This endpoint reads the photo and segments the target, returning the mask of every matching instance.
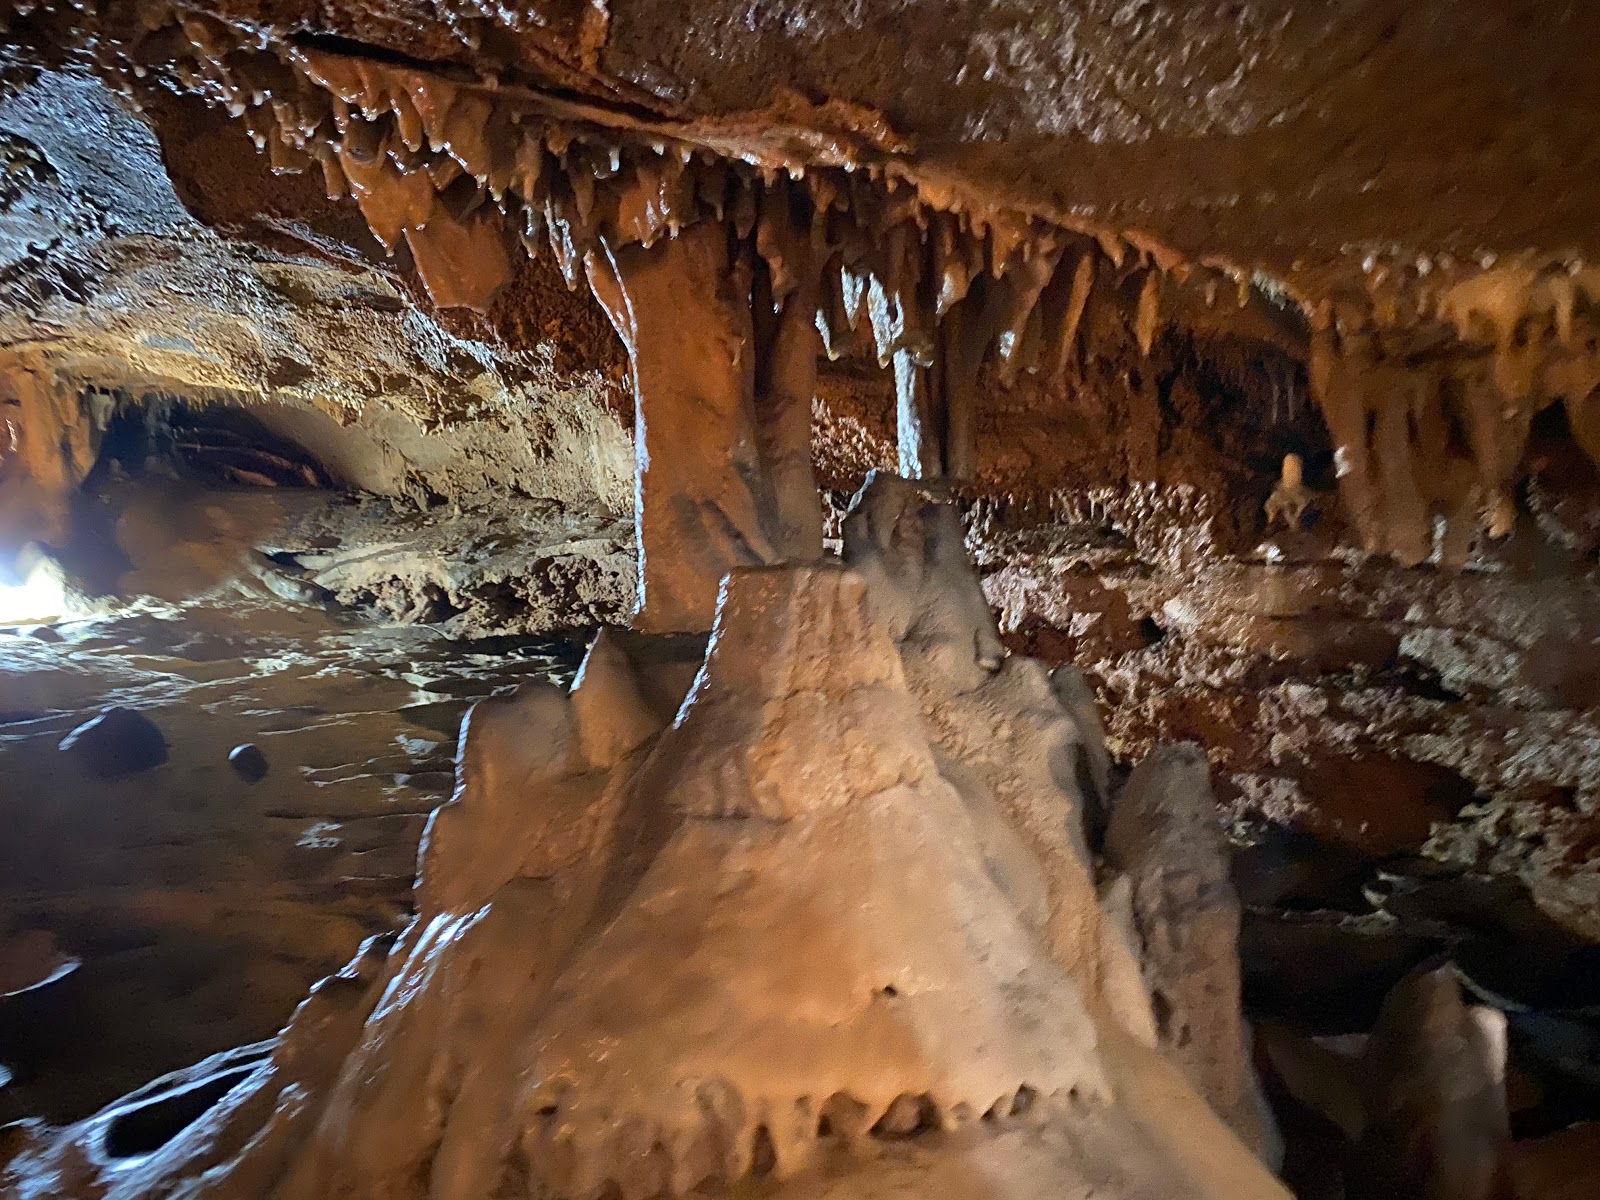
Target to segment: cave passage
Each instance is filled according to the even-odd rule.
[[[1382,2],[1345,13],[905,3],[888,15],[643,4],[253,6],[222,0],[25,6],[0,18],[0,1200],[657,1200],[680,1197],[1200,1200],[1576,1200],[1600,1184],[1600,211],[1592,112],[1600,23],[1568,11],[1510,17],[1488,0],[1423,13]]]

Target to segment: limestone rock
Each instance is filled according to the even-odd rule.
[[[749,275],[730,260],[725,226],[708,220],[650,245],[603,246],[586,258],[590,284],[629,351],[636,402],[637,487],[636,512],[640,554],[638,628],[651,631],[703,631],[710,627],[721,578],[734,567],[813,559],[821,552],[821,516],[809,460],[810,404],[814,388],[816,345],[811,324],[795,305],[762,365],[769,378],[758,378],[754,347],[763,340],[753,318]]]
[[[1425,962],[1400,981],[1385,999],[1373,1032],[1352,1056],[1281,1029],[1265,1031],[1268,1053],[1281,1079],[1298,1100],[1332,1120],[1348,1138],[1347,1194],[1354,1200],[1381,1200],[1400,1195],[1432,1200],[1509,1200],[1513,1165],[1506,1087],[1506,1020],[1500,1011],[1463,1002],[1459,975],[1451,963]]]
[[[895,642],[936,663],[956,687],[972,687],[999,666],[1005,652],[986,600],[967,561],[959,514],[930,487],[880,471],[873,471],[852,502],[844,527],[844,561],[866,578],[880,618]]]
[[[823,1101],[842,1094],[862,1111],[853,1128],[833,1131],[847,1143],[874,1125],[908,1134],[922,1121],[951,1128],[998,1106],[1007,1112],[1019,1090],[1110,1099],[1078,990],[1042,950],[985,871],[982,844],[956,793],[938,775],[887,637],[874,623],[860,579],[835,567],[741,571],[729,577],[705,670],[678,725],[664,736],[658,755],[675,756],[675,742],[700,743],[682,757],[696,764],[742,758],[759,767],[724,771],[713,810],[695,772],[667,775],[690,817],[662,849],[622,914],[559,979],[534,1044],[541,1048],[533,1078],[558,1082],[539,1087],[530,1102],[560,1109],[553,1124],[586,1149],[562,1194],[583,1195],[606,1180],[583,1157],[628,1161],[628,1138],[658,1139],[673,1174],[617,1182],[629,1197],[690,1190],[705,1175],[735,1180],[747,1173],[763,1126],[780,1176],[792,1175],[817,1153]],[[551,1175],[560,1171],[558,1137],[538,1151]],[[735,705],[757,714],[753,729],[734,720]],[[687,1082],[718,1080],[716,1095]],[[817,716],[849,713],[839,728]],[[914,1097],[928,1112],[913,1120]]]
[[[1103,824],[1105,807],[1110,796],[1111,758],[1106,745],[1105,734],[1093,692],[1081,671],[1070,664],[1063,664],[1050,671],[1051,688],[1072,719],[1080,737],[1081,775],[1085,777],[1088,785],[1084,790],[1091,810],[1098,810],[1099,823]]]
[[[938,774],[922,735],[918,707],[906,691],[900,657],[880,626],[862,615],[869,596],[861,578],[834,565],[805,568],[740,571],[730,575],[706,660],[678,723],[682,732],[665,743],[659,756],[662,781],[684,811],[700,817],[739,816],[778,820],[843,807],[896,784],[914,786]]]
[[[1401,982],[1386,999],[1362,1059],[1360,1077],[1367,1121],[1356,1154],[1369,1168],[1351,1189],[1353,1196],[1364,1200],[1397,1194],[1415,1194],[1427,1200],[1496,1200],[1509,1195],[1507,1168],[1510,1135],[1505,1093],[1506,1031],[1505,1017],[1493,1009],[1465,1004],[1455,968],[1448,965],[1420,968]]]
[[[1150,989],[1160,1045],[1243,1140],[1275,1167],[1281,1162],[1282,1145],[1252,1065],[1251,1041],[1241,1015],[1240,905],[1229,876],[1229,854],[1210,789],[1208,763],[1200,748],[1188,744],[1159,748],[1137,766],[1112,806],[1105,847],[1108,868],[1127,879],[1129,910],[1145,982]]]
[[[631,662],[610,633],[602,632],[588,653],[570,695],[547,683],[525,685],[511,696],[486,700],[472,709],[461,731],[456,794],[431,816],[420,855],[417,907],[426,918],[449,912],[470,912],[488,902],[503,885],[518,877],[552,878],[593,858],[604,860],[600,847],[615,814],[614,768],[647,743],[661,727],[659,718],[640,693]]]
[[[1039,661],[1004,654],[992,615],[966,556],[956,508],[922,485],[876,471],[855,498],[844,525],[844,559],[868,581],[877,617],[897,642],[910,687],[921,705],[942,770],[964,799],[974,820],[990,832],[990,870],[1012,887],[1013,904],[1035,912],[1057,962],[1083,984],[1093,1005],[1101,1006],[1137,1039],[1153,1045],[1155,1036],[1147,992],[1123,928],[1106,920],[1096,894],[1084,823],[1089,803],[1081,790],[1079,762],[1092,763],[1099,731],[1084,713],[1081,726]],[[1062,678],[1079,714],[1086,696]],[[1042,890],[1036,909],[1025,900],[1034,878]]]
[[[164,764],[168,759],[168,746],[165,738],[153,721],[137,711],[114,705],[70,732],[60,743],[60,750],[75,759],[89,774],[102,779],[113,779],[142,772]]]

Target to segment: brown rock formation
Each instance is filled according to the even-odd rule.
[[[1158,749],[1138,765],[1115,802],[1106,833],[1106,858],[1114,874],[1110,889],[1126,886],[1128,909],[1146,985],[1151,993],[1159,1044],[1242,1139],[1275,1166],[1283,1153],[1274,1121],[1254,1074],[1249,1035],[1240,1018],[1239,903],[1229,878],[1230,854],[1219,828],[1203,753],[1191,745]]]
[[[1049,892],[1071,874],[1092,908],[1088,854],[1070,842],[1046,865],[1011,822],[1048,799],[1011,788],[996,812],[977,743],[945,753],[922,720],[906,666],[860,575],[836,565],[738,570],[728,576],[705,661],[676,719],[665,729],[645,697],[650,682],[612,638],[597,641],[570,696],[548,688],[482,707],[467,727],[459,795],[435,816],[423,853],[420,914],[390,952],[377,945],[311,996],[267,1057],[215,1064],[200,1086],[237,1081],[221,1102],[142,1158],[118,1154],[132,1122],[153,1123],[177,1082],[154,1088],[57,1135],[32,1129],[0,1178],[17,1194],[150,1196],[181,1188],[232,1197],[309,1197],[354,1190],[421,1196],[734,1194],[751,1177],[795,1194],[893,1195],[913,1178],[950,1196],[1035,1195],[1068,1185],[1128,1196],[1277,1196],[1283,1193],[1161,1058],[1126,1031],[1129,1004],[1149,1004],[1135,973],[1112,984],[1095,955],[1060,938]],[[986,701],[1000,723],[1033,721],[1010,687]],[[1013,747],[1048,763],[1052,743],[1032,738]],[[953,684],[946,673],[923,678],[922,701]],[[923,609],[936,607],[939,577],[920,587]]]
[[[1307,5],[893,0],[890,4],[183,0],[62,5],[45,0],[0,16],[0,565],[51,556],[76,591],[180,600],[243,584],[469,636],[634,620],[595,641],[576,689],[535,688],[475,710],[457,799],[432,822],[415,926],[320,991],[273,1050],[202,1065],[64,1134],[21,1133],[20,1178],[121,1194],[320,1195],[340,1186],[449,1195],[679,1191],[766,1174],[791,1194],[1103,1192],[1118,1196],[1270,1190],[1202,1111],[1179,1146],[1198,1094],[1271,1160],[1239,1012],[1238,900],[1200,762],[1158,747],[1201,741],[1231,835],[1251,851],[1239,884],[1247,945],[1336,945],[1301,977],[1267,950],[1244,973],[1252,1004],[1302,1000],[1322,1032],[1371,1029],[1377,997],[1405,978],[1377,1028],[1362,1131],[1385,1186],[1484,1196],[1504,1185],[1504,1109],[1484,1023],[1419,959],[1454,952],[1508,1011],[1593,1008],[1581,985],[1600,884],[1596,549],[1600,549],[1599,23],[1577,5]],[[348,488],[364,501],[246,534],[193,490],[129,500],[124,478],[207,473],[235,488]],[[776,935],[828,970],[763,953]],[[106,1145],[158,1147],[138,1168]],[[611,1002],[641,975],[662,986]]]

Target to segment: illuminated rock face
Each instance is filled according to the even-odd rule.
[[[61,387],[35,355],[6,355],[0,366],[0,537],[6,550],[0,550],[0,567],[9,566],[18,549],[33,541],[59,545],[68,531],[70,495],[95,464],[93,428],[76,395]],[[0,574],[0,580],[9,581],[8,572]]]
[[[731,567],[814,560],[822,550],[822,515],[811,468],[810,429],[819,341],[810,310],[795,298],[772,313],[772,280],[763,272],[764,295],[757,296],[754,259],[730,260],[727,232],[717,224],[705,223],[650,245],[600,246],[588,254],[588,276],[629,353],[634,383],[637,468],[636,521],[640,551],[637,629],[655,632],[709,629],[720,580]]]
[[[521,256],[545,257],[573,288],[589,282],[633,356],[642,473],[639,522],[664,524],[681,545],[642,617],[654,629],[707,628],[719,567],[795,559],[817,542],[802,431],[819,342],[829,357],[869,355],[894,378],[897,467],[905,476],[975,481],[995,389],[1070,387],[1100,361],[1135,408],[1155,408],[1176,346],[1222,360],[1284,355],[1292,365],[1246,387],[1252,402],[1307,393],[1323,415],[1350,543],[1406,564],[1464,562],[1477,533],[1509,534],[1532,422],[1559,408],[1577,445],[1594,452],[1600,301],[1592,157],[1577,136],[1595,31],[1557,12],[1519,26],[1487,0],[1421,16],[1386,2],[1341,15],[1155,7],[1138,22],[1098,8],[1068,16],[1008,4],[955,12],[912,1],[875,16],[811,11],[737,19],[717,1],[668,18],[648,1],[572,12],[336,5],[263,14],[220,0],[94,14],[41,12],[16,38],[44,58],[76,46],[163,131],[195,204],[329,252],[334,211],[368,226],[340,232],[347,252],[414,275],[434,306],[477,310],[500,331],[528,317]],[[180,148],[199,120],[174,91],[237,123],[286,185],[219,177]],[[927,73],[868,50],[892,27]],[[751,350],[706,372],[698,349],[733,339]],[[264,373],[269,390],[298,383],[298,363]],[[50,215],[23,205],[22,247]],[[979,31],[963,54],[944,35],[970,24]],[[125,327],[121,340],[147,358],[148,339]],[[706,422],[685,421],[675,405],[694,400]],[[1458,81],[1489,76],[1469,97]],[[702,331],[678,345],[669,329]]]
[[[551,505],[562,520],[632,512],[634,535],[568,539],[544,586],[592,593],[529,623],[622,618],[637,553],[636,633],[716,633],[684,708],[686,662],[630,635],[602,635],[574,692],[540,688],[479,710],[463,749],[461,797],[434,820],[413,929],[317,994],[272,1058],[213,1065],[255,1080],[138,1167],[93,1159],[126,1112],[26,1150],[17,1177],[71,1193],[99,1174],[128,1197],[178,1189],[238,1195],[656,1193],[768,1175],[794,1194],[931,1193],[1246,1194],[1259,1178],[1192,1102],[1196,1092],[1264,1159],[1275,1157],[1238,1019],[1237,910],[1199,761],[1162,753],[1119,791],[1085,679],[1004,650],[991,601],[1016,640],[1125,625],[1135,648],[1094,674],[1116,694],[1111,738],[1121,757],[1192,729],[1254,745],[1212,747],[1253,802],[1290,793],[1316,739],[1340,763],[1352,737],[1450,760],[1470,781],[1572,815],[1568,844],[1523,843],[1565,872],[1597,783],[1585,746],[1593,679],[1563,649],[1593,636],[1594,509],[1582,491],[1600,459],[1600,216],[1592,139],[1594,28],[1558,6],[1530,16],[1477,0],[1426,12],[1385,0],[1332,13],[1234,5],[798,4],[323,4],[23,5],[2,31],[31,72],[0,95],[0,341],[19,348],[0,367],[0,547],[60,543],[110,417],[165,395],[256,405],[335,480],[434,510],[490,491]],[[387,606],[417,621],[496,604],[445,552],[400,566],[441,600]],[[385,569],[357,551],[318,556],[316,582],[342,599],[383,590]],[[1548,580],[1552,552],[1570,556],[1573,587],[1491,591],[1510,574]],[[1379,598],[1360,575],[1322,579],[1363,555],[1399,566]],[[1117,600],[1084,611],[1072,590],[1097,588],[1130,542]],[[1373,688],[1336,718],[1320,691],[1342,672]],[[1092,548],[1040,554],[1030,535],[1058,523]],[[979,586],[950,497],[959,495],[990,578]],[[1592,873],[1562,901],[1569,921],[1592,923]],[[1553,722],[1506,714],[1551,692],[1570,712]],[[101,80],[147,118],[161,145],[106,99]],[[1445,804],[1423,797],[1413,851]],[[1200,1167],[1184,1130],[1229,1160]],[[143,139],[138,172],[112,152]]]
[[[540,685],[476,709],[463,737],[458,795],[435,815],[422,852],[418,918],[390,951],[375,948],[311,998],[245,1084],[145,1160],[102,1161],[120,1109],[22,1149],[6,1177],[32,1195],[162,1196],[175,1187],[228,1197],[367,1195],[629,1197],[735,1191],[752,1176],[793,1195],[887,1196],[913,1179],[957,1196],[1034,1196],[1094,1184],[1113,1196],[1276,1196],[1284,1194],[1160,1053],[1126,925],[1100,913],[1070,761],[1085,739],[1034,663],[992,657],[962,598],[976,581],[939,537],[941,508],[904,480],[880,478],[861,497],[893,547],[930,567],[915,580],[875,542],[853,546],[852,562],[745,569],[727,576],[706,657],[670,725],[658,698],[670,677],[636,635],[600,637],[570,694]]]

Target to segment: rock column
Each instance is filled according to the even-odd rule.
[[[733,254],[726,226],[705,221],[650,245],[605,246],[586,260],[591,285],[630,352],[636,403],[636,518],[639,548],[639,600],[634,626],[649,632],[704,631],[711,627],[720,582],[731,568],[815,559],[821,552],[821,516],[809,458],[810,406],[815,374],[816,340],[802,302],[792,298],[772,320],[771,337],[761,338],[751,304],[753,267]]]

